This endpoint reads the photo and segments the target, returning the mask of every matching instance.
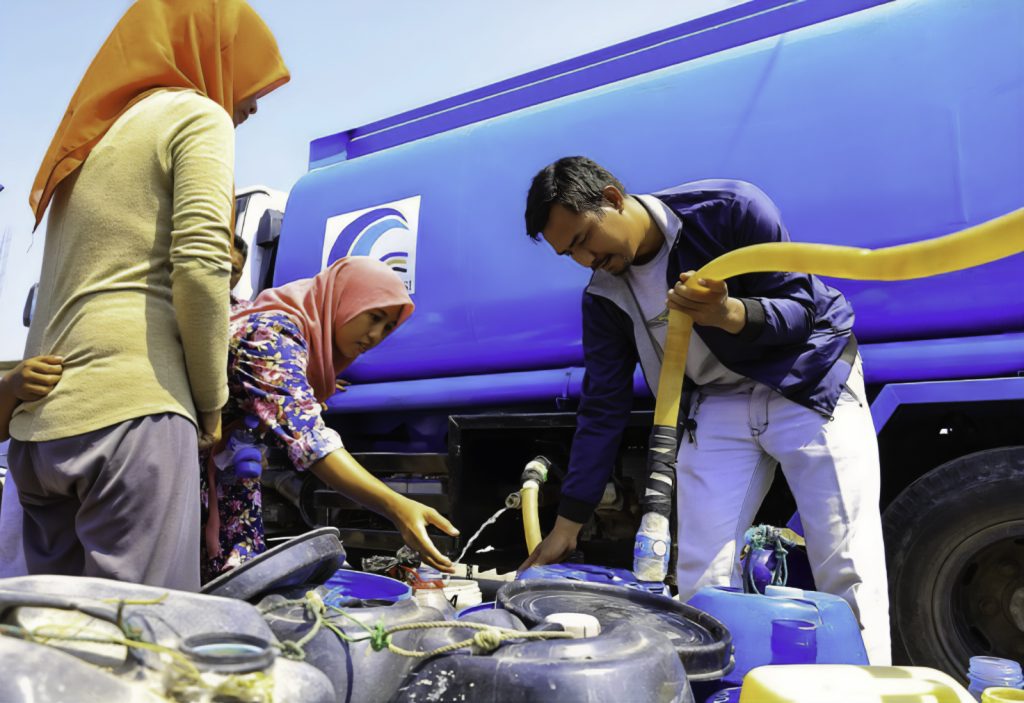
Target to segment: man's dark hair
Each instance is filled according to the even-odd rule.
[[[534,178],[529,189],[525,214],[527,234],[534,240],[538,240],[548,221],[551,207],[555,204],[560,204],[576,214],[591,211],[599,213],[604,202],[603,189],[609,185],[613,185],[625,194],[624,186],[609,172],[592,160],[581,156],[563,157],[542,169]]]
[[[248,245],[243,238],[239,235],[235,234],[233,238],[233,244],[234,248],[242,254],[243,258],[247,258],[249,249]]]

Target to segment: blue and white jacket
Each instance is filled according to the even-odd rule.
[[[729,294],[744,303],[747,321],[743,331],[734,335],[718,328],[695,325],[694,330],[722,364],[730,370],[775,389],[790,400],[830,417],[857,354],[852,331],[854,313],[843,295],[814,276],[795,273],[754,273],[728,279]],[[567,477],[563,483],[559,515],[584,523],[598,504],[612,472],[617,451],[632,408],[633,372],[638,361],[650,389],[656,390],[660,371],[659,355],[644,326],[644,319],[623,278],[596,270],[582,297],[585,374]],[[775,204],[759,189],[743,181],[703,180],[653,194],[676,213],[682,223],[681,231],[665,235],[671,248],[666,269],[666,290],[676,283],[681,272],[698,269],[728,251],[755,244],[790,240]]]

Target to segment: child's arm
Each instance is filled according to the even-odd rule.
[[[61,378],[63,359],[58,356],[36,356],[23,361],[11,371],[0,379],[0,442],[9,439],[9,425],[15,408],[19,402],[39,400],[49,394]]]

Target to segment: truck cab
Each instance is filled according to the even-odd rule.
[[[274,261],[287,194],[264,186],[258,185],[237,189],[235,199],[235,233],[243,239],[250,248],[242,277],[233,292],[238,298],[249,299],[271,284]]]

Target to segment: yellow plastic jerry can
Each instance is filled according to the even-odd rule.
[[[750,671],[743,680],[740,703],[977,703],[966,689],[951,677],[937,670],[921,667],[895,667],[840,665],[780,665],[759,667]]]

